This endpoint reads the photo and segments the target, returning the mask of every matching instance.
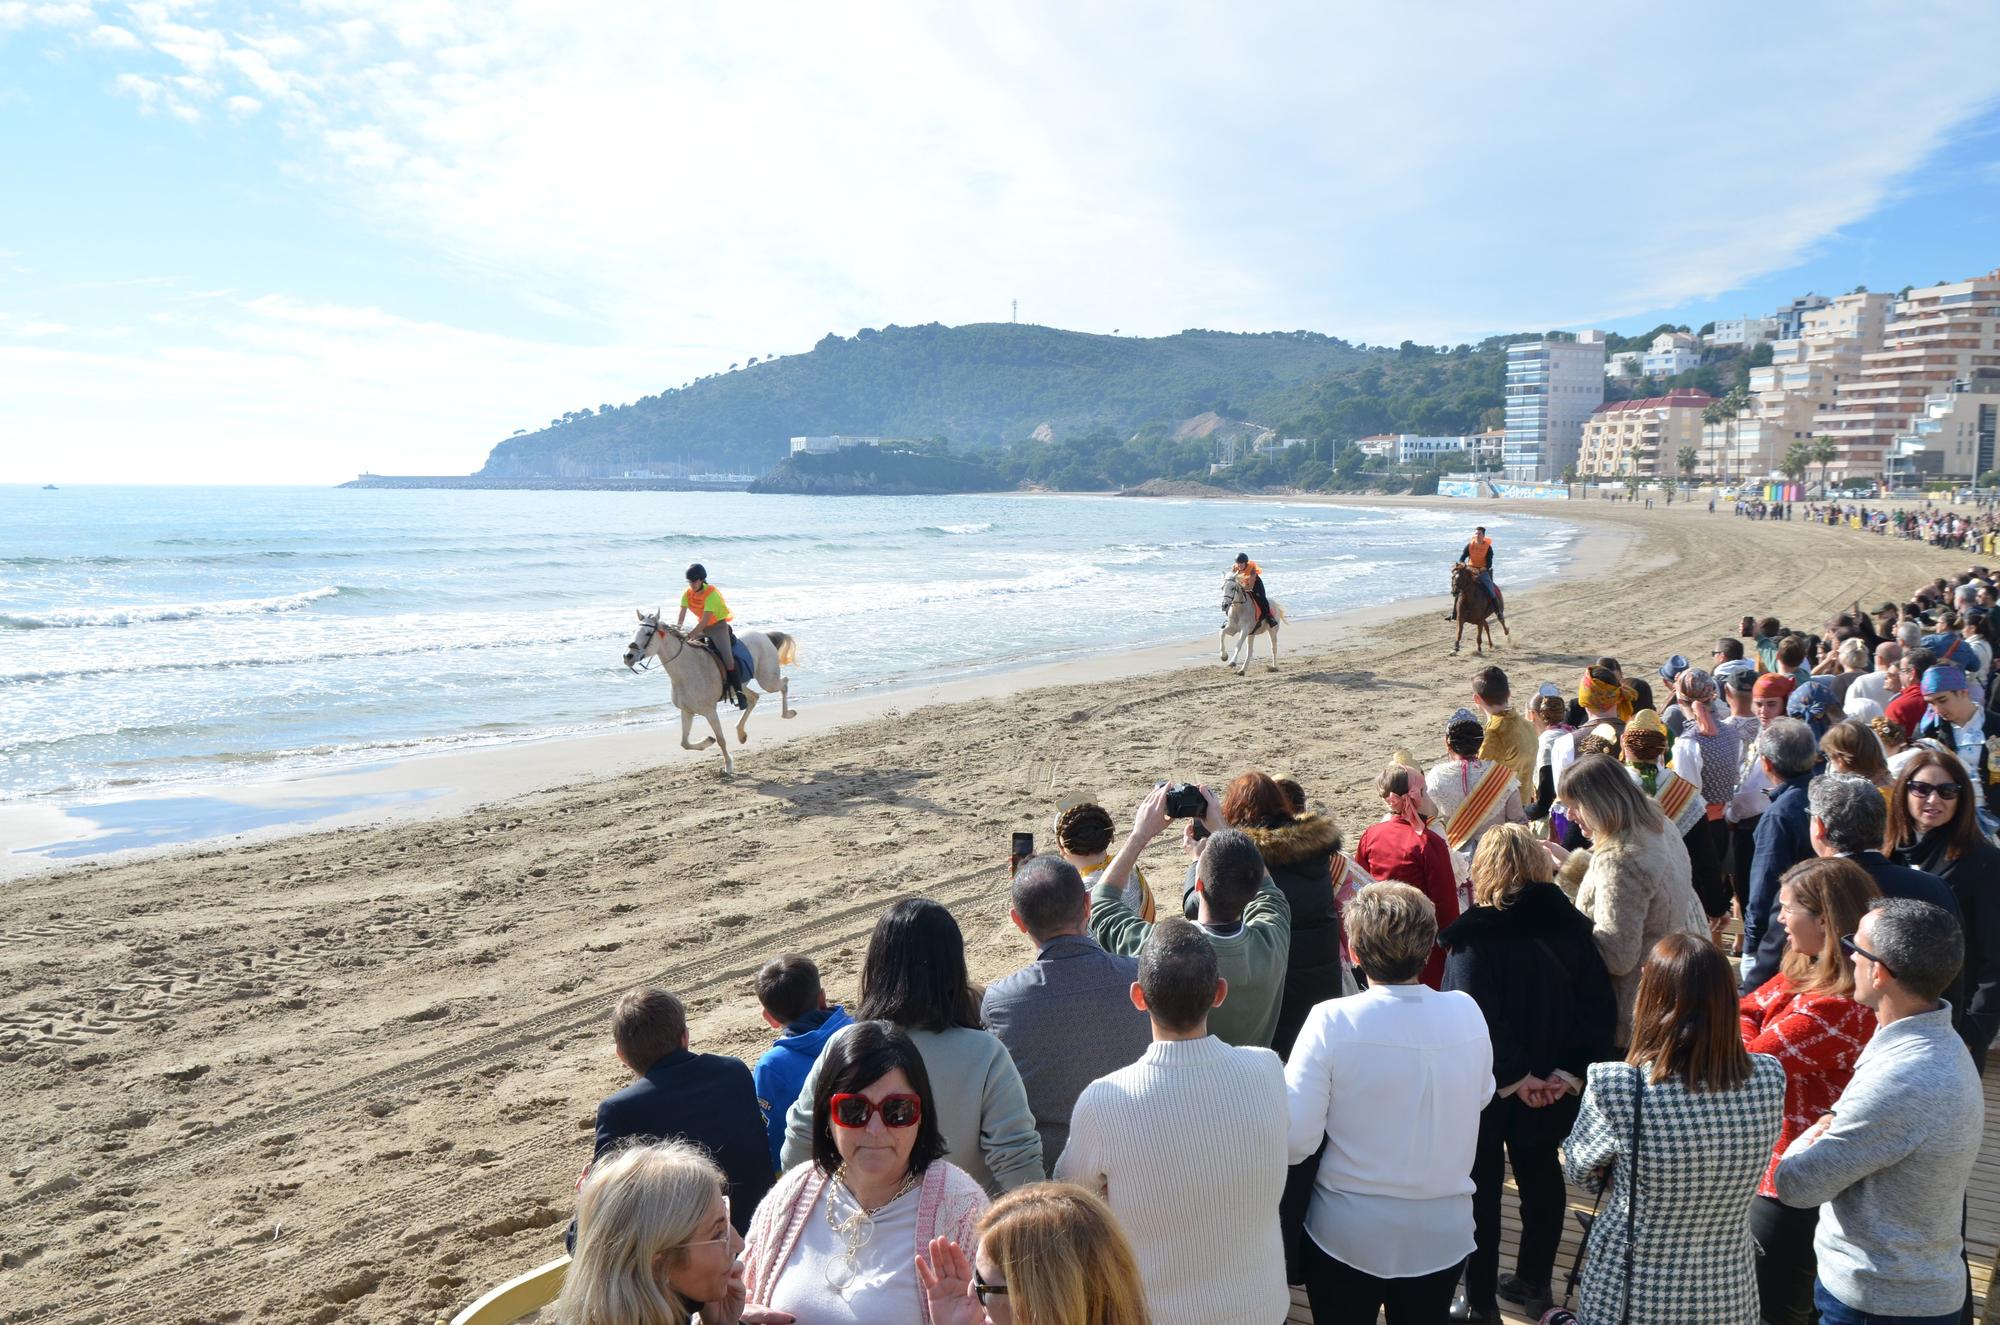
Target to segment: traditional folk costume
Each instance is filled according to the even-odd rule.
[[[1512,767],[1498,760],[1454,755],[1425,773],[1424,785],[1440,816],[1439,825],[1448,845],[1468,868],[1454,871],[1469,882],[1469,863],[1485,830],[1503,822],[1527,823],[1527,815],[1521,800],[1519,781]],[[1483,724],[1467,709],[1458,709],[1447,723],[1447,735],[1457,728],[1469,726],[1483,734]],[[1469,891],[1461,884],[1461,907],[1470,908]]]
[[[1707,805],[1699,785],[1663,764],[1669,738],[1665,724],[1653,709],[1639,710],[1625,727],[1622,743],[1625,767],[1646,793],[1655,799],[1663,815],[1680,835],[1688,852],[1693,888],[1711,919],[1726,914],[1733,895],[1725,879],[1707,816]]]

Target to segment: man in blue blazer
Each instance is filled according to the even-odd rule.
[[[596,1112],[593,1163],[609,1151],[633,1141],[683,1139],[703,1147],[725,1173],[732,1222],[739,1232],[746,1231],[753,1211],[775,1179],[763,1122],[749,1067],[733,1057],[690,1052],[685,1008],[676,996],[655,988],[625,993],[614,1009],[612,1030],[618,1059],[639,1078],[601,1102]]]

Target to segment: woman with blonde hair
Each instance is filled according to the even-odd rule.
[[[1642,961],[1655,945],[1668,934],[1684,932],[1709,936],[1708,921],[1692,885],[1692,870],[1686,846],[1654,802],[1616,759],[1596,754],[1580,757],[1564,774],[1559,792],[1574,822],[1592,844],[1590,863],[1577,892],[1575,906],[1592,922],[1593,934],[1619,999],[1616,1044],[1629,1044]],[[1550,850],[1560,858],[1566,854],[1551,843]]]
[[[1830,1109],[1853,1075],[1857,1059],[1875,1030],[1875,1015],[1856,1000],[1853,962],[1839,940],[1855,931],[1871,900],[1881,894],[1869,874],[1850,859],[1816,857],[1793,866],[1781,879],[1778,916],[1788,935],[1780,972],[1740,1001],[1741,1035],[1748,1052],[1776,1057],[1787,1073],[1782,1128],[1751,1209],[1751,1228],[1758,1244],[1757,1281],[1763,1319],[1771,1325],[1804,1325],[1812,1319],[1816,1259],[1812,1248],[1819,1208],[1794,1209],[1778,1202],[1773,1176],[1778,1159],[1793,1140]]]
[[[1576,1118],[1578,1094],[1590,1063],[1609,1056],[1617,1009],[1609,978],[1588,921],[1552,881],[1553,867],[1543,844],[1524,826],[1507,824],[1487,832],[1471,865],[1475,905],[1439,936],[1448,950],[1444,988],[1469,993],[1483,1013],[1493,1048],[1496,1094],[1479,1115],[1478,1140],[1472,1166],[1475,1246],[1466,1267],[1464,1298],[1452,1318],[1475,1322],[1499,1319],[1498,1297],[1518,1305],[1531,1319],[1546,1312],[1566,1201],[1557,1149]],[[1513,1274],[1499,1277],[1504,1153],[1515,1175],[1523,1225]]]
[[[1134,1252],[1103,1200],[1073,1184],[1049,1182],[1017,1189],[993,1204],[978,1221],[977,1255],[971,1258],[950,1238],[935,1239],[917,1261],[935,1325],[983,1325],[998,1318],[1022,1325],[1151,1325]]]
[[[1891,782],[1886,755],[1881,741],[1869,724],[1853,720],[1847,720],[1831,726],[1820,739],[1820,749],[1827,759],[1829,772],[1861,777],[1886,790]]]
[[[737,1257],[744,1243],[731,1224],[722,1171],[697,1147],[681,1140],[628,1148],[595,1165],[577,1196],[577,1247],[554,1311],[560,1325],[709,1325],[736,1325],[737,1321],[787,1322],[790,1315],[747,1307],[743,1273]]]

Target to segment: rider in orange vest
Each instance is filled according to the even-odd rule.
[[[1475,527],[1474,535],[1461,551],[1458,564],[1469,566],[1477,575],[1478,581],[1493,598],[1496,616],[1504,627],[1504,599],[1493,578],[1494,558],[1494,544],[1488,537],[1484,526]],[[1448,619],[1456,620],[1456,602]]]
[[[695,632],[704,635],[717,650],[725,670],[723,688],[725,697],[738,708],[745,708],[746,700],[742,688],[742,678],[738,676],[733,644],[732,615],[718,590],[707,583],[705,567],[698,562],[688,567],[686,577],[689,586],[682,596],[676,622],[677,629],[691,611],[697,616]]]
[[[1261,620],[1273,620],[1274,615],[1267,597],[1259,566],[1248,558],[1247,553],[1238,553],[1233,568],[1240,583],[1257,605]]]

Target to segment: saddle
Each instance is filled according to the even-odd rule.
[[[754,661],[739,637],[732,633],[733,655],[735,662],[735,669],[739,684],[746,682],[755,675]],[[705,636],[701,646],[718,668],[726,683],[730,669],[725,665],[719,648],[713,639]]]

